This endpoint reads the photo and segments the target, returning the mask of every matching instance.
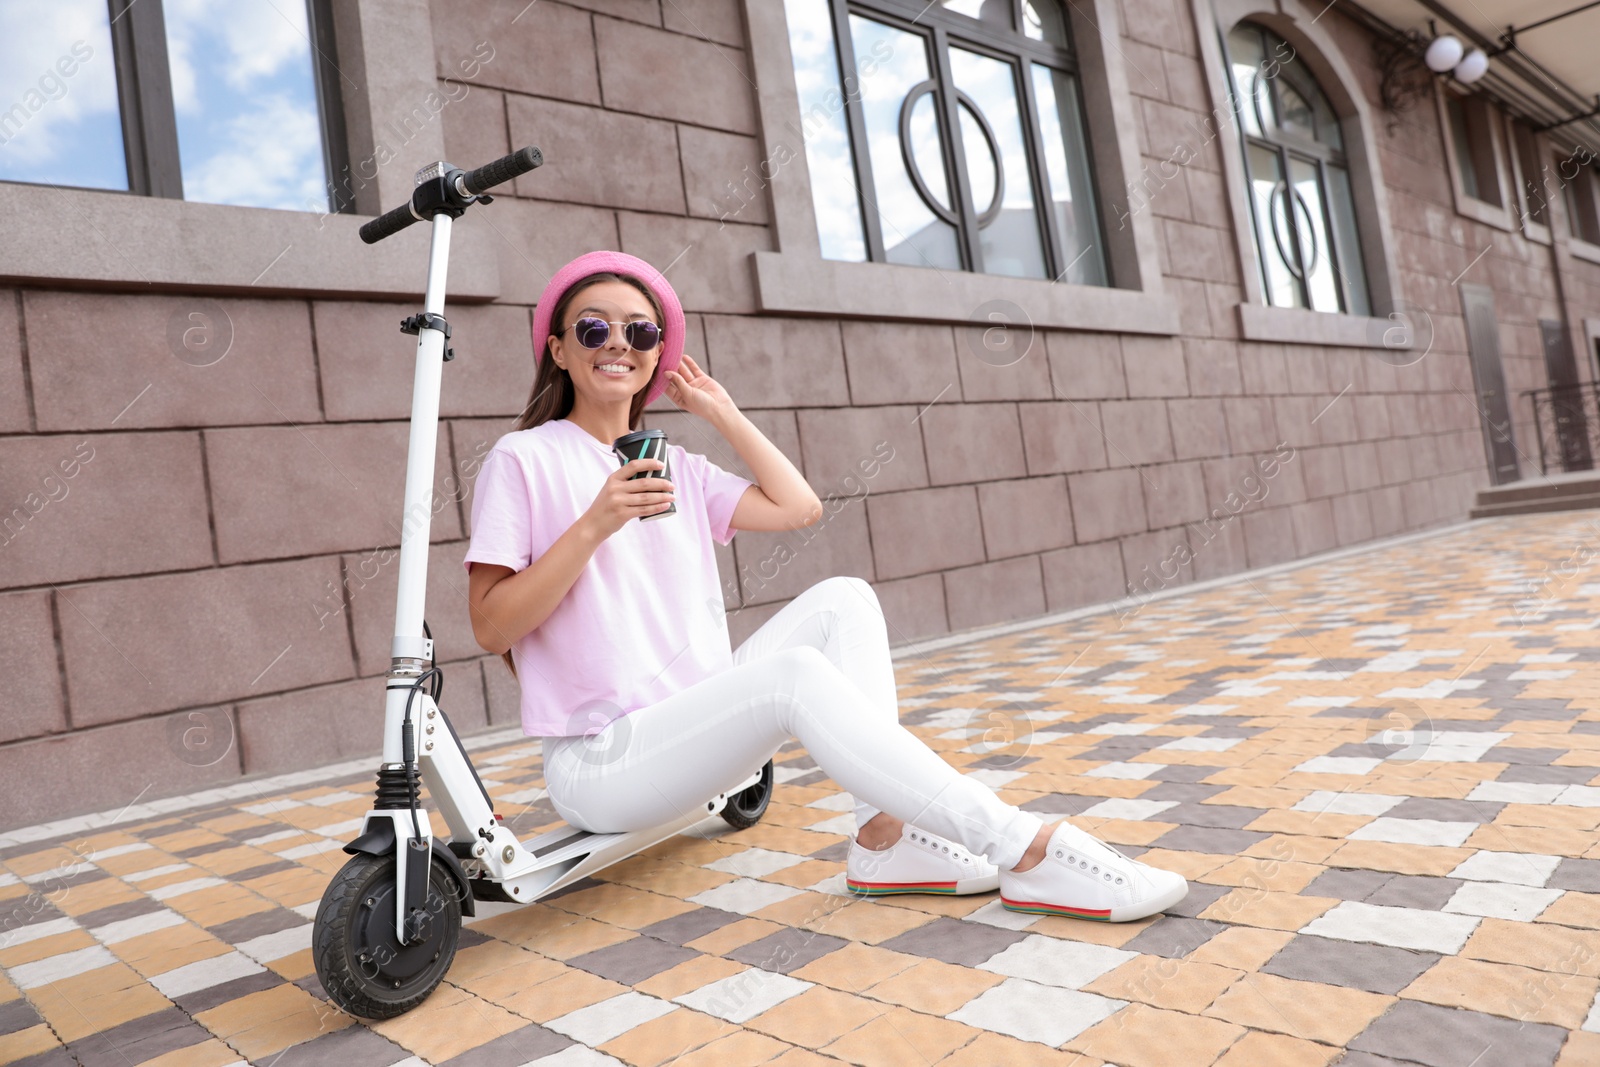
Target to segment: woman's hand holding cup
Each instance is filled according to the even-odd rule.
[[[665,465],[660,459],[642,458],[628,461],[607,477],[586,515],[605,539],[617,532],[627,521],[664,511],[674,501],[674,485],[663,477],[635,477],[647,472],[664,470]]]

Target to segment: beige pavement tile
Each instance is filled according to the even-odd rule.
[[[816,1050],[891,1009],[889,1005],[837,991],[823,986],[815,986],[748,1020],[745,1026],[796,1045]]]
[[[1127,1067],[1169,1067],[1175,1063],[1200,1067],[1214,1063],[1221,1054],[1245,1033],[1244,1028],[1225,1021],[1155,1008],[1142,1004],[1132,1004],[1066,1042],[1066,1047]]]
[[[62,1047],[49,1026],[42,1023],[5,1035],[5,1042],[0,1042],[0,1065],[7,1064],[23,1059],[48,1052]]]
[[[1273,975],[1257,973],[1244,976],[1205,1011],[1206,1015],[1231,1021],[1255,1029],[1284,1033],[1306,1040],[1343,1046],[1395,1002],[1396,998],[1348,988],[1281,978]]]
[[[1143,1002],[1154,1006],[1198,1014],[1241,977],[1242,972],[1236,969],[1185,959],[1174,959],[1150,955],[1142,955],[1123,964],[1084,987],[1085,991],[1117,999]]]
[[[1519,1020],[1551,1023],[1574,1030],[1582,1025],[1600,987],[1600,979],[1478,960],[1444,957],[1401,992],[1402,997],[1453,1007],[1460,1007]]]
[[[921,957],[873,946],[851,942],[790,972],[793,977],[853,993],[858,993],[892,976],[902,973],[922,961]]]
[[[1579,1031],[1571,1033],[1553,1067],[1589,1067],[1600,1062],[1600,1034]]]
[[[416,1054],[428,1062],[437,1064],[527,1025],[527,1019],[446,983],[418,1007],[397,1018],[366,1024],[376,1032]]]
[[[1337,1048],[1279,1034],[1250,1031],[1237,1041],[1216,1063],[1216,1067],[1325,1067],[1341,1052]]]
[[[902,1067],[907,1064],[932,1064],[941,1062],[948,1054],[967,1044],[982,1031],[958,1022],[897,1007],[820,1048],[822,1053],[864,1067]]]
[[[1100,1067],[1102,1060],[1068,1049],[1055,1049],[1043,1044],[1025,1041],[997,1033],[981,1032],[973,1041],[939,1062],[940,1067],[1008,1067],[1024,1065],[1028,1067]]]
[[[1594,977],[1600,976],[1600,931],[1573,928],[1554,924],[1549,919],[1532,923],[1485,917],[1458,954],[1463,957],[1515,964],[1561,974],[1572,974]]]
[[[1235,924],[1290,931],[1299,929],[1339,903],[1337,899],[1302,895],[1247,887],[1234,889],[1214,902],[1200,913],[1200,917]]]
[[[702,955],[679,964],[636,984],[633,988],[656,997],[669,1000],[747,969],[747,965],[712,955]]]
[[[759,1033],[745,1030],[739,1030],[684,1054],[672,1062],[672,1067],[732,1067],[736,1065],[752,1065],[765,1064],[794,1047]]]
[[[1005,976],[986,971],[953,965],[936,960],[925,960],[897,974],[868,987],[864,995],[932,1015],[946,1016],[989,988],[1002,982]]]
[[[732,1024],[703,1013],[680,1007],[666,1014],[635,1027],[620,1036],[598,1046],[601,1051],[638,1067],[652,1067],[676,1061],[679,1056],[730,1034],[737,1028]]]
[[[723,954],[786,928],[778,923],[754,918],[745,918],[726,925],[710,933],[685,943],[685,947],[708,953]]]

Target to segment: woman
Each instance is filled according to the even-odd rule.
[[[467,566],[473,631],[482,648],[502,654],[520,682],[523,732],[542,737],[548,793],[557,812],[574,826],[597,832],[623,832],[660,824],[737,785],[792,736],[854,798],[857,832],[847,856],[847,884],[860,893],[1000,891],[1007,909],[1115,921],[1143,918],[1178,902],[1188,891],[1183,877],[1133,861],[1065,821],[1052,825],[999,799],[988,786],[958,772],[898,723],[896,688],[883,616],[871,587],[859,578],[832,577],[805,590],[731,651],[712,540],[727,545],[736,530],[791,530],[817,521],[822,505],[801,474],[684,350],[684,314],[672,287],[650,264],[624,253],[592,252],[567,263],[545,287],[534,315],[537,380],[516,429],[496,442],[477,477]],[[619,466],[610,443],[638,426],[645,406],[664,391],[679,408],[710,422],[758,479],[753,483],[673,444],[668,463],[637,458]]]

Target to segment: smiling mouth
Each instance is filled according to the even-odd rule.
[[[630,365],[623,362],[617,362],[606,364],[595,364],[594,369],[596,373],[607,376],[620,377],[632,372],[634,368]]]

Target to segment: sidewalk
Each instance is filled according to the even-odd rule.
[[[1058,814],[1192,880],[1190,896],[1168,917],[1117,925],[1005,913],[994,896],[858,900],[842,895],[842,857],[853,824],[848,801],[795,744],[779,753],[776,797],[761,824],[736,834],[717,819],[535,906],[479,905],[444,986],[409,1016],[369,1026],[326,1002],[310,961],[310,917],[369,803],[374,767],[351,764],[102,820],[0,836],[0,1064],[216,1067],[227,1064],[495,1067],[819,1065],[1005,1064],[1155,1067],[1425,1063],[1431,1066],[1600,1064],[1600,512],[1486,521],[1430,537],[1101,614],[897,658],[903,721],[948,759],[1031,811]],[[556,820],[543,796],[537,744],[503,735],[476,743],[474,758],[505,819],[525,838]]]

